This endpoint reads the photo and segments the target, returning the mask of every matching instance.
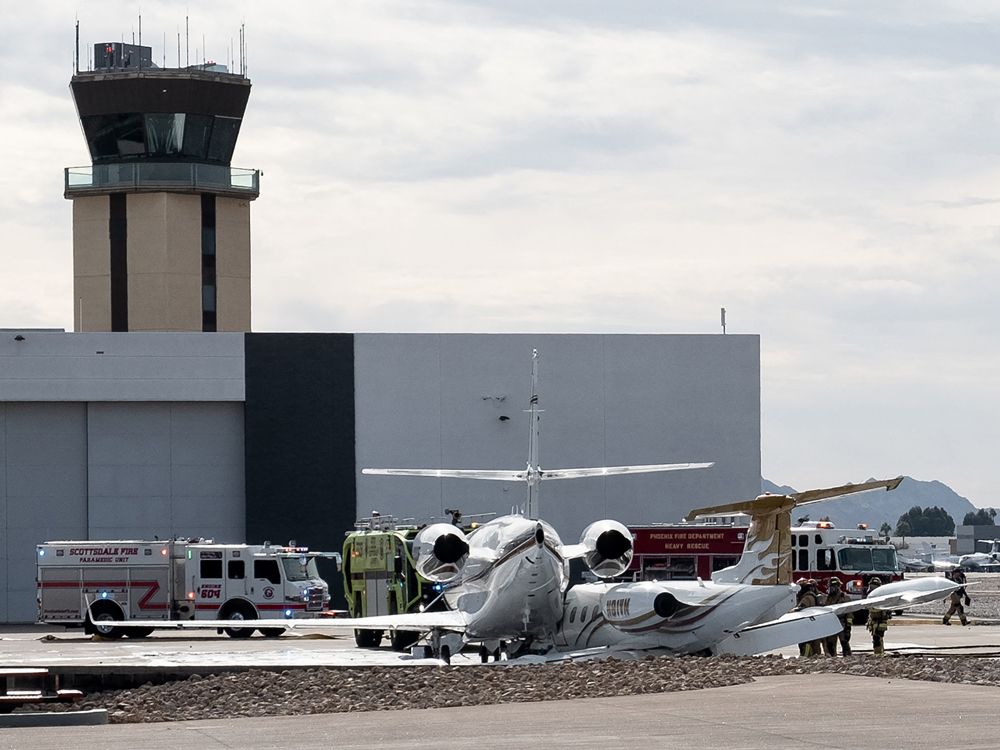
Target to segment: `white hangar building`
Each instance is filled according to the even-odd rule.
[[[760,490],[760,411],[759,336],[751,335],[359,334],[339,333],[65,332],[7,329],[0,336],[0,622],[27,622],[35,620],[35,545],[44,540],[201,536],[223,541],[296,541],[317,549],[338,549],[357,518],[373,511],[421,520],[456,507],[467,513],[505,513],[524,501],[521,484],[361,475],[362,467],[522,469],[527,457],[531,350],[540,351],[541,459],[542,468],[713,461],[712,469],[545,483],[541,495],[541,513],[566,540],[574,540],[589,522],[606,516],[630,523],[677,520],[693,506],[755,496]]]

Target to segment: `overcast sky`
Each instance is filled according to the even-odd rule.
[[[487,2],[219,2],[190,5],[190,55],[225,61],[245,20],[252,94],[233,165],[263,169],[260,198],[252,205],[254,331],[550,332],[718,333],[720,307],[727,307],[729,332],[761,334],[763,474],[800,489],[899,474],[943,481],[978,505],[1000,505],[1000,342],[995,321],[1000,275],[1000,6],[993,2],[698,2],[575,0]],[[0,48],[0,326],[72,327],[71,203],[62,198],[63,168],[90,163],[67,85],[72,71],[74,18],[79,13],[84,67],[93,43],[131,38],[141,4],[44,2],[5,6]],[[144,5],[143,40],[173,68],[185,10]]]

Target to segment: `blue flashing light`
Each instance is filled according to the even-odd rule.
[[[292,610],[287,608],[284,612],[285,617],[287,618],[291,618],[292,616]]]
[[[38,552],[39,556],[44,556],[45,554],[45,550],[40,548],[39,548]]]
[[[109,595],[109,592],[105,591],[102,591],[101,594],[101,598],[103,599],[107,599]]]

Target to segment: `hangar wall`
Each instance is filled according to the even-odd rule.
[[[677,521],[693,506],[755,496],[760,492],[760,426],[759,336],[751,335],[426,335],[355,334],[358,515],[376,510],[403,518],[426,518],[456,507],[466,513],[505,513],[524,502],[524,487],[510,483],[360,475],[363,467],[520,469],[526,464],[528,445],[527,405],[530,391],[531,350],[540,352],[540,402],[543,413],[539,459],[543,468],[714,461],[713,469],[544,483],[541,492],[541,513],[563,537],[574,539],[590,521],[610,517],[629,523]]]
[[[759,336],[613,335],[90,333],[24,331],[0,333],[0,622],[22,622],[34,619],[34,544],[52,538],[209,536],[226,541],[284,541],[292,535],[310,546],[336,550],[355,519],[374,510],[423,520],[457,506],[465,513],[506,513],[523,502],[525,489],[518,484],[362,476],[362,467],[523,468],[527,455],[531,349],[540,350],[541,462],[544,468],[715,460],[709,470],[545,483],[540,513],[570,540],[591,520],[610,516],[627,523],[677,520],[692,506],[754,496],[760,489],[760,413]],[[335,592],[340,586],[336,573],[325,572]]]
[[[244,485],[243,334],[70,334],[54,331],[25,331],[0,334],[0,622],[26,622],[35,620],[35,544],[50,539],[148,538],[197,535],[240,541],[245,533]]]

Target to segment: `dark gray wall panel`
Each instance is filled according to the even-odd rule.
[[[341,549],[345,531],[352,529],[355,520],[354,403],[354,337],[348,334],[247,334],[245,343],[246,363],[246,517],[248,542],[285,541],[291,538],[312,548],[335,551]],[[331,586],[335,606],[342,606],[339,577],[330,565],[323,564],[320,571]]]

